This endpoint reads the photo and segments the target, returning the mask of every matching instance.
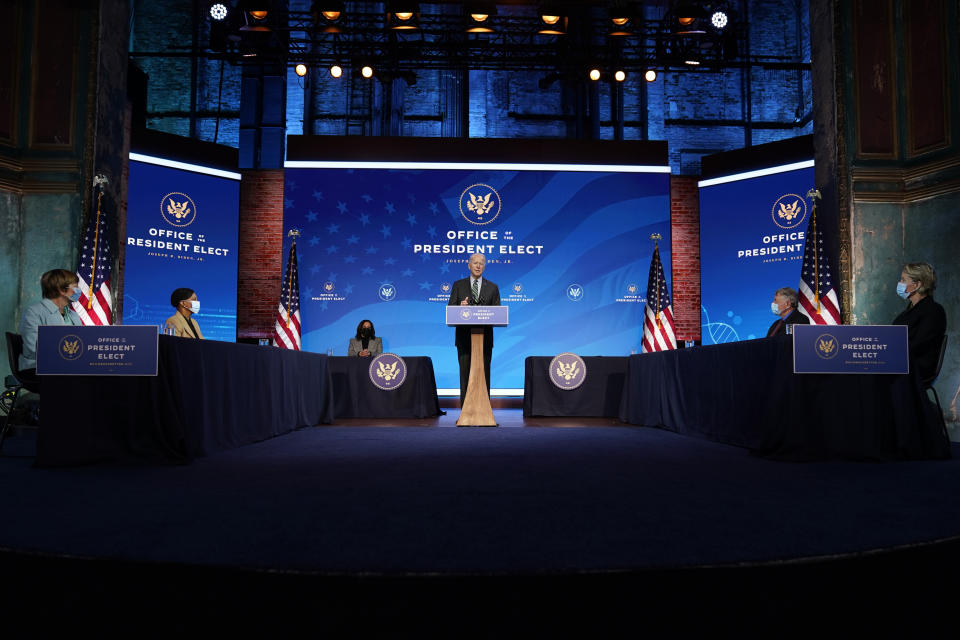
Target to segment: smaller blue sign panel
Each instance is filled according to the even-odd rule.
[[[508,325],[509,310],[507,306],[456,305],[446,307],[446,325],[451,326],[465,325],[480,326],[496,326],[503,327]]]
[[[907,327],[902,325],[793,325],[793,338],[794,373],[905,374],[909,372]]]
[[[37,375],[100,375],[157,376],[158,330],[157,325],[95,326],[57,326],[38,327],[37,358]]]

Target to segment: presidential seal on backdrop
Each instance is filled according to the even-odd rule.
[[[459,206],[462,216],[470,223],[476,225],[486,225],[496,219],[500,212],[501,208],[500,196],[494,188],[485,184],[479,183],[467,187],[460,196]]]
[[[62,359],[70,361],[76,360],[83,355],[84,349],[84,345],[81,339],[76,334],[69,334],[61,338],[58,345],[58,353]]]
[[[572,301],[577,302],[581,301],[583,298],[584,291],[582,286],[576,283],[573,283],[567,287],[566,292],[567,297]]]
[[[391,283],[384,283],[379,286],[378,291],[378,295],[382,301],[391,301],[395,299],[397,294],[397,290],[395,286]]]
[[[839,352],[838,341],[832,334],[822,334],[814,341],[814,348],[818,357],[827,360],[834,358]]]
[[[400,387],[405,381],[407,374],[407,367],[403,359],[398,355],[391,353],[383,353],[374,358],[371,362],[369,368],[369,376],[372,383],[379,388],[383,390],[394,390]]]
[[[583,384],[586,376],[586,367],[582,358],[572,353],[566,352],[557,355],[551,361],[549,367],[549,376],[552,383],[560,389],[571,390],[578,388]]]
[[[782,196],[775,201],[771,213],[773,222],[778,226],[784,229],[792,230],[799,227],[806,220],[807,214],[807,206],[804,198],[796,194],[789,193]]]
[[[161,199],[161,214],[164,220],[173,227],[187,227],[195,221],[197,214],[197,209],[195,204],[189,196],[181,192],[170,192]]]

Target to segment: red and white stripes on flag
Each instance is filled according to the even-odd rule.
[[[296,245],[296,238],[294,237],[291,246],[287,265],[285,271],[274,332],[273,340],[274,346],[297,350],[301,350],[301,323]]]
[[[814,205],[806,236],[803,262],[798,290],[798,306],[801,312],[810,318],[811,324],[830,325],[843,324],[838,297],[832,283],[829,257],[824,247],[822,230],[818,228],[816,218],[816,206]]]
[[[112,325],[112,300],[111,289],[112,251],[109,230],[109,216],[102,206],[102,186],[98,183],[96,211],[91,213],[84,235],[77,274],[82,294],[78,301],[71,303],[71,307],[80,317],[84,325]]]
[[[644,312],[644,323],[641,353],[670,350],[677,348],[672,307],[659,254],[659,249],[655,246],[649,273],[646,301]]]

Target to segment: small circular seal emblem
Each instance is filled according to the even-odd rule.
[[[583,293],[584,295],[583,287],[580,285],[575,283],[568,286],[566,290],[566,295],[571,301],[578,302],[583,299]]]
[[[384,283],[379,286],[378,293],[381,300],[386,301],[391,301],[395,299],[397,294],[396,286],[391,283]]]
[[[565,390],[572,390],[580,387],[583,383],[587,373],[585,364],[582,358],[572,353],[567,352],[556,355],[551,361],[549,367],[549,376],[552,383],[559,388]]]
[[[838,341],[835,337],[830,334],[822,334],[817,337],[815,344],[815,353],[822,359],[828,360],[836,357],[839,352]]]
[[[58,353],[62,359],[70,361],[76,360],[82,356],[84,351],[84,345],[81,339],[76,334],[68,334],[59,340],[58,349]]]
[[[372,360],[369,367],[369,376],[372,383],[377,387],[383,390],[394,390],[400,387],[405,381],[407,374],[407,367],[403,359],[398,355],[391,353],[383,353]]]

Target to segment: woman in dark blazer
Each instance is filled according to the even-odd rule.
[[[356,337],[349,339],[348,356],[373,357],[382,354],[382,342],[381,338],[375,336],[375,328],[370,320],[364,319],[359,323],[357,328]]]

